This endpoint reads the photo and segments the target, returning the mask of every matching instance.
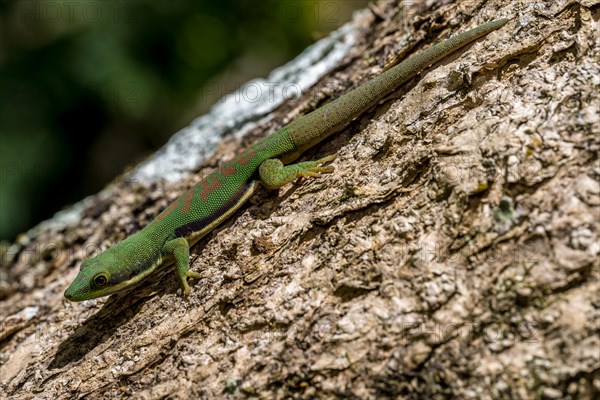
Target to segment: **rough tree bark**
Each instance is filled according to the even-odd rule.
[[[286,103],[243,137],[226,138],[200,168],[172,184],[146,186],[124,181],[113,183],[110,192],[86,200],[80,220],[66,225],[43,224],[4,251],[1,288],[0,396],[14,398],[245,398],[332,398],[594,398],[600,389],[599,348],[599,247],[600,167],[598,163],[600,60],[598,37],[600,7],[597,1],[538,2],[481,0],[420,6],[419,15],[395,2],[382,1],[355,18],[354,24],[360,34],[352,51],[336,69],[300,98]],[[89,245],[114,243],[139,229],[180,193],[241,147],[381,71],[394,57],[415,53],[448,35],[502,16],[513,18],[506,26],[431,68],[318,148],[307,153],[307,160],[337,152],[333,175],[287,186],[277,193],[262,190],[229,221],[192,249],[192,268],[205,276],[194,284],[189,300],[181,299],[174,274],[169,271],[128,295],[68,304],[61,296]]]

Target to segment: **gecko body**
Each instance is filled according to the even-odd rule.
[[[469,43],[506,24],[508,19],[498,19],[454,36],[417,54],[325,105],[295,120],[239,154],[231,161],[225,163],[175,200],[142,230],[82,263],[79,273],[63,295],[70,301],[80,301],[100,297],[125,290],[137,285],[151,275],[159,268],[173,263],[184,295],[188,296],[190,289],[187,278],[199,279],[201,274],[189,270],[189,250],[192,245],[229,217],[246,202],[260,183],[270,189],[278,188],[300,177],[315,177],[334,171],[330,165],[324,165],[335,158],[330,156],[318,160],[285,165],[299,157],[301,153],[310,148],[341,129],[388,94],[424,69]]]

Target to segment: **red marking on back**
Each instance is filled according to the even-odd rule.
[[[238,155],[235,159],[234,161],[235,161],[241,165],[245,166],[249,163],[251,159],[257,155],[256,151],[252,148],[251,148],[242,155]]]
[[[221,187],[221,182],[217,175],[218,170],[209,175],[203,180],[199,184],[202,190],[201,189],[200,197],[203,201],[207,199],[210,194]]]
[[[162,220],[170,214],[177,209],[182,202],[184,197],[180,197],[172,203],[159,214],[151,223],[152,224],[153,224]]]
[[[186,192],[185,195],[184,200],[185,198],[185,203],[182,209],[182,212],[187,213],[190,209],[192,200],[195,193],[195,191],[196,187],[193,187]]]
[[[226,177],[234,175],[236,172],[235,164],[233,162],[229,162],[224,164],[223,165],[221,168],[221,172],[222,176]]]

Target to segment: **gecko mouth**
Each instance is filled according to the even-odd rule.
[[[64,293],[65,298],[70,301],[77,302],[81,301],[88,300],[112,294],[117,292],[123,290],[123,288],[116,286],[111,287],[107,288],[103,288],[103,290],[95,290],[92,288],[87,287],[85,288],[77,288],[72,285],[66,289]]]

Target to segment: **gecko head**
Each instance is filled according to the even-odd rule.
[[[147,276],[160,261],[157,252],[132,236],[92,258],[85,260],[81,265],[80,271],[74,280],[64,293],[65,298],[71,301],[81,301],[105,296],[122,291],[134,286]]]
[[[101,297],[115,292],[119,290],[113,290],[114,286],[114,279],[111,275],[111,270],[110,266],[114,265],[110,254],[102,253],[102,254],[84,261],[77,276],[64,293],[65,298],[71,301],[81,301]]]

